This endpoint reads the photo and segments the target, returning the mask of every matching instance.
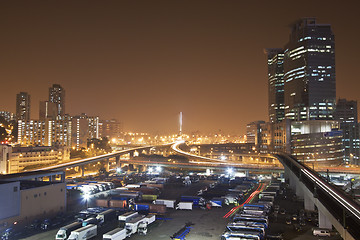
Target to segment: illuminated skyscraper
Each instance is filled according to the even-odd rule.
[[[285,118],[296,120],[320,120],[333,119],[333,113],[335,108],[336,96],[335,67],[335,42],[334,35],[329,24],[317,24],[316,18],[305,18],[298,21],[291,26],[291,32],[289,42],[286,44],[284,52],[284,90]]]
[[[345,99],[339,99],[336,105],[336,109],[334,113],[334,119],[340,122],[340,128],[343,132],[344,159],[346,163],[356,164],[360,164],[360,135],[358,119],[357,106],[357,101],[349,101]]]
[[[30,120],[30,95],[26,92],[20,92],[16,97],[16,116],[17,120]]]
[[[58,84],[53,84],[53,86],[49,88],[49,102],[55,103],[57,107],[57,115],[62,116],[66,115],[65,114],[65,90]]]
[[[285,114],[284,109],[284,70],[283,66],[284,58],[284,53],[283,49],[275,48],[270,49],[266,49],[266,51],[268,62],[268,95],[269,99],[268,100],[269,122],[274,123],[281,122],[284,118]]]

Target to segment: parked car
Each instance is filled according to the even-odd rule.
[[[329,230],[327,229],[322,229],[317,228],[313,229],[313,235],[319,237],[330,237],[330,235],[331,235]]]

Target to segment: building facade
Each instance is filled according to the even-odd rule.
[[[62,116],[66,115],[65,114],[65,90],[58,84],[53,84],[52,87],[49,88],[49,102],[55,103],[56,105],[57,111],[57,115]]]
[[[68,116],[59,117],[55,120],[47,120],[43,121],[39,120],[18,121],[18,143],[24,146],[50,146],[71,147],[71,118]]]
[[[257,149],[259,144],[261,141],[260,142],[261,135],[260,137],[261,129],[261,124],[265,124],[265,121],[255,121],[248,124],[247,123],[246,132],[246,143],[250,143],[255,144],[255,146]]]
[[[87,143],[89,139],[98,138],[99,138],[99,119],[98,117],[94,117],[88,116],[84,113],[79,116],[76,116],[72,117],[72,148],[79,150],[79,149],[83,148],[87,148]]]
[[[17,120],[30,120],[30,95],[26,92],[20,92],[20,93],[16,95],[16,116]]]
[[[49,128],[47,122],[48,121],[32,120],[19,120],[18,123],[18,143],[24,146],[41,146],[39,145],[47,146],[51,146],[51,138],[49,138]]]
[[[0,176],[0,202],[0,226],[11,226],[15,221],[22,228],[36,220],[48,218],[52,218],[61,213],[63,214],[66,210],[66,186],[64,172],[57,172],[51,173],[42,171],[32,174],[25,174],[19,175],[15,174]],[[34,179],[50,179],[47,181],[34,181]],[[53,173],[55,175],[48,176]]]
[[[9,174],[22,172],[35,166],[42,166],[47,165],[54,164],[58,162],[65,161],[69,160],[70,156],[69,150],[66,148],[49,147],[45,146],[27,147],[14,147],[7,145],[0,145],[0,172],[4,174]]]
[[[15,115],[14,113],[6,111],[0,111],[0,117],[1,115],[4,119],[4,120],[8,122],[16,120]]]
[[[291,153],[299,160],[311,166],[317,167],[320,166],[336,166],[343,163],[344,154],[344,150],[342,142],[343,134],[337,121],[325,120],[311,120],[307,121],[293,121],[291,124]]]
[[[122,123],[116,119],[112,119],[110,120],[100,120],[99,125],[99,136],[100,138],[105,137],[109,138],[107,139],[111,139],[115,138],[117,140],[121,138],[122,128]]]
[[[340,128],[343,132],[344,159],[344,162],[348,164],[353,164],[360,165],[360,130],[358,120],[357,105],[357,101],[349,101],[345,99],[338,99],[336,106],[336,109],[334,115],[335,120],[340,121]]]
[[[51,102],[47,101],[40,101],[39,108],[39,120],[56,120],[56,118],[58,114],[57,110],[57,106],[56,103]]]
[[[274,48],[272,49],[266,49],[268,66],[268,101],[269,123],[275,123],[280,122],[284,119],[285,115],[284,96],[284,69],[283,65],[284,61],[284,53],[283,49]]]
[[[335,109],[336,95],[335,68],[335,39],[330,25],[326,24],[318,24],[315,18],[304,18],[294,23],[291,27],[291,32],[289,40],[285,47],[284,54],[284,92],[285,114],[286,118],[298,121],[303,120],[318,120],[333,119],[333,113]]]

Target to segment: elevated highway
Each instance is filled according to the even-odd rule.
[[[117,163],[120,161],[120,156],[123,155],[128,154],[132,154],[135,152],[139,152],[149,150],[154,147],[157,147],[155,146],[146,146],[144,147],[138,147],[129,149],[106,154],[88,158],[76,160],[74,161],[63,163],[37,169],[37,171],[45,170],[46,171],[52,170],[53,171],[63,170],[67,168],[83,166],[87,164],[112,159],[110,158],[115,158]],[[169,146],[172,144],[167,144],[166,145],[156,146],[158,147]]]
[[[184,144],[184,141],[179,141],[175,143],[171,146],[171,147],[174,151],[180,155],[188,157],[190,159],[189,162],[190,163],[200,166],[213,166],[227,168],[231,167],[240,170],[271,170],[276,172],[277,171],[283,171],[283,167],[279,166],[276,166],[272,164],[267,165],[261,164],[250,164],[240,163],[235,161],[231,161],[219,159],[210,158],[193,154],[182,150],[178,147],[182,144]],[[262,157],[266,158],[275,159],[277,160],[277,158],[270,154],[242,154],[243,156],[252,157]]]
[[[345,240],[352,239],[350,240],[360,239],[360,205],[350,196],[337,187],[331,184],[319,174],[298,161],[293,156],[282,154],[273,155],[284,165],[285,171],[285,178],[289,180],[291,186],[296,192],[297,196],[304,199],[305,210],[314,210],[315,205],[319,212],[319,227],[331,229],[333,225]]]

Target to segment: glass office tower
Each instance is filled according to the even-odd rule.
[[[317,24],[316,18],[304,18],[294,23],[291,27],[290,41],[286,44],[284,52],[284,92],[285,118],[293,120],[322,120],[333,119],[333,113],[335,108],[336,96],[335,67],[335,42],[333,33],[329,24]]]

